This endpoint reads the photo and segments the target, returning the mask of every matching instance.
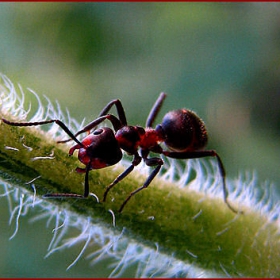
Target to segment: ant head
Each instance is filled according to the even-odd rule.
[[[78,156],[80,161],[85,164],[88,164],[90,161],[93,164],[92,169],[96,169],[101,168],[115,164],[120,161],[122,157],[122,153],[120,149],[117,141],[114,134],[113,130],[107,127],[103,127],[95,130],[93,132],[83,139],[82,143],[84,147],[79,148],[79,152]]]
[[[165,144],[172,150],[180,152],[189,151],[193,151],[202,149],[206,146],[207,142],[207,133],[204,122],[193,112],[189,110],[185,109],[178,109],[180,110],[169,111],[164,117],[161,126],[163,132],[165,137]]]
[[[87,149],[89,149],[92,147],[100,146],[101,145],[105,142],[105,143],[114,141],[115,140],[114,133],[111,128],[106,127],[102,127],[95,130],[92,133],[85,137],[82,141],[83,146]]]

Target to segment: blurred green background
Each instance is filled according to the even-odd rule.
[[[280,3],[0,3],[0,72],[8,76],[14,84],[20,83],[25,90],[28,86],[40,95],[46,94],[51,100],[58,100],[62,108],[68,108],[72,116],[80,121],[85,117],[87,121],[94,119],[108,102],[115,98],[120,98],[124,105],[129,123],[143,125],[151,107],[161,91],[168,92],[168,97],[157,121],[169,110],[185,107],[196,111],[205,122],[209,133],[209,148],[217,150],[225,164],[228,176],[235,179],[240,172],[256,170],[260,181],[267,180],[275,182],[280,193],[280,174],[279,170],[280,140]],[[74,276],[80,275],[75,268],[66,273],[64,263],[57,274],[24,274],[20,268],[14,268],[14,275],[7,272],[12,270],[3,265],[5,256],[0,254],[0,276]],[[16,247],[14,241],[8,242],[9,232],[0,241]],[[8,230],[7,221],[2,221],[1,228]],[[19,232],[18,240],[26,238],[23,232]],[[39,259],[46,252],[44,247],[39,254]],[[42,266],[47,264],[42,260]]]

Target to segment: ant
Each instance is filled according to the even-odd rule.
[[[159,157],[148,157],[150,152],[161,154],[168,157],[178,159],[186,159],[210,157],[216,157],[222,181],[224,201],[232,212],[239,213],[229,203],[227,200],[228,193],[226,187],[225,179],[226,173],[220,157],[215,150],[203,150],[207,143],[208,137],[204,122],[192,111],[185,109],[181,109],[168,112],[163,118],[162,123],[152,128],[155,119],[167,95],[163,91],[159,96],[152,108],[148,116],[145,128],[138,126],[128,126],[123,106],[119,99],[113,100],[107,104],[96,119],[91,122],[75,134],[70,131],[63,122],[57,119],[53,119],[39,122],[26,122],[18,123],[2,119],[4,123],[14,126],[34,126],[52,123],[59,125],[70,137],[70,139],[59,141],[56,143],[64,143],[73,140],[77,143],[69,151],[69,155],[72,156],[75,150],[78,149],[78,158],[85,166],[85,168],[76,168],[77,173],[85,173],[84,195],[69,193],[55,193],[43,195],[44,197],[51,198],[64,197],[83,198],[87,198],[89,194],[89,182],[88,175],[90,170],[95,169],[99,169],[114,165],[120,161],[123,155],[122,150],[133,156],[132,164],[110,184],[106,188],[103,198],[104,203],[108,193],[112,187],[129,175],[138,164],[143,160],[147,166],[155,167],[142,186],[130,193],[119,209],[120,213],[127,203],[135,194],[148,187],[160,170],[163,164],[163,160]],[[114,132],[111,128],[105,127],[93,129],[105,120],[109,120],[114,128]],[[115,104],[118,117],[108,113]],[[81,141],[77,140],[77,136],[86,132],[89,134]],[[163,141],[170,150],[164,150],[160,145]],[[140,156],[137,150],[140,148]]]

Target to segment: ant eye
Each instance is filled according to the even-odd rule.
[[[93,134],[94,135],[100,135],[103,131],[103,129],[98,129],[94,131]]]

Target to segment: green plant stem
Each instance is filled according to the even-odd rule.
[[[107,209],[112,209],[116,216],[116,228],[121,230],[125,226],[129,235],[138,241],[154,247],[155,242],[159,245],[162,251],[188,262],[194,262],[201,267],[219,272],[226,271],[230,276],[261,277],[279,277],[279,229],[276,224],[268,222],[267,218],[249,209],[244,209],[245,215],[236,215],[229,210],[222,200],[206,197],[202,194],[177,187],[160,179],[155,179],[148,189],[144,190],[133,197],[126,206],[122,214],[117,214],[117,210],[129,193],[139,187],[146,178],[135,171],[111,190],[105,203],[97,203],[96,199],[92,197],[85,199],[51,199],[51,203],[60,203],[62,208],[66,204],[74,211],[83,215],[90,216],[105,223],[108,227],[112,227],[112,217]],[[75,155],[69,158],[67,145],[57,144],[49,135],[35,128],[21,128],[8,126],[2,122],[0,126],[0,162],[1,176],[11,178],[23,187],[28,187],[23,184],[40,175],[36,182],[37,195],[56,192],[83,194],[84,174],[79,174],[74,171],[77,166],[83,167]],[[90,183],[90,191],[102,199],[105,187],[115,179],[124,168],[109,167],[104,169],[91,171],[89,179]],[[35,157],[46,157],[53,153],[54,159],[31,160]],[[33,148],[31,152],[26,146]]]

